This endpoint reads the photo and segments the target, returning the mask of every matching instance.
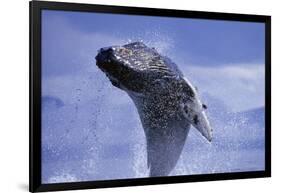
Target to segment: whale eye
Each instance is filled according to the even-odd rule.
[[[203,104],[202,105],[203,109],[207,109],[207,105]]]

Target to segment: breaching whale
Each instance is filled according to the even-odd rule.
[[[212,129],[205,112],[207,106],[200,101],[197,90],[183,74],[173,62],[167,57],[161,55],[153,48],[147,46],[141,42],[135,42],[126,45],[101,48],[96,57],[96,64],[105,74],[114,86],[126,92],[133,101],[138,111],[143,128],[146,136],[147,156],[147,162],[151,177],[158,176],[167,176],[174,168],[180,156],[188,134],[191,125],[199,131],[208,141],[212,141]]]

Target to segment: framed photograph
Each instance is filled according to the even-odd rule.
[[[271,26],[271,16],[145,8],[112,6],[40,1],[30,1],[30,191],[34,192],[160,184],[202,181],[267,177],[271,177]]]

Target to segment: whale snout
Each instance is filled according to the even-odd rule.
[[[109,64],[113,63],[112,62],[113,49],[110,47],[106,48],[101,48],[98,52],[97,56],[95,57],[97,66],[103,70],[107,70],[108,67],[113,66]]]

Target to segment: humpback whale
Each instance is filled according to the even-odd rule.
[[[155,48],[151,48],[140,42],[135,42],[126,45],[101,48],[96,57],[96,64],[105,74],[109,79],[112,85],[126,92],[133,101],[137,109],[144,131],[146,137],[147,157],[147,163],[150,177],[161,176],[167,176],[174,168],[180,156],[191,126],[197,129],[208,141],[212,141],[212,130],[205,111],[208,107],[201,102],[197,89],[183,74],[177,66],[168,57],[160,55]]]

